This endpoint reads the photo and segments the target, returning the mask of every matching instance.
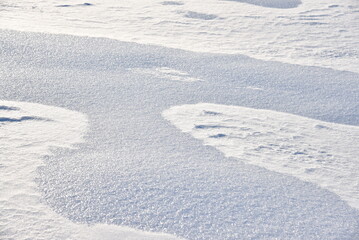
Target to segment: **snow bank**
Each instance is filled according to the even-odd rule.
[[[53,148],[72,148],[75,144],[83,142],[83,136],[87,129],[87,117],[80,113],[59,108],[32,103],[0,101],[0,203],[0,239],[42,239],[46,240],[53,239],[84,239],[88,240],[101,239],[174,239],[177,238],[163,234],[148,233],[124,227],[101,224],[90,226],[83,224],[76,224],[52,211],[49,207],[42,203],[40,194],[34,181],[36,177],[36,169],[43,164],[42,159],[45,155],[50,155]]]
[[[359,127],[325,122],[285,113],[234,106],[200,103],[202,104],[175,106],[163,112],[163,116],[182,131],[190,134],[194,137],[203,141],[205,145],[213,146],[224,153],[228,157],[236,157],[244,162],[263,167],[277,172],[295,176],[302,180],[314,183],[337,194],[353,207],[359,209],[359,150],[358,146],[359,138]]]

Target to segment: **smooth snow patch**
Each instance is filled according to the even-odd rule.
[[[151,76],[163,79],[171,80],[175,81],[190,82],[201,81],[200,79],[193,77],[192,77],[186,72],[174,69],[167,67],[158,67],[154,68],[136,68],[128,69],[138,74],[150,75]]]
[[[49,207],[41,202],[41,195],[35,182],[37,168],[43,164],[42,158],[47,155],[52,155],[50,149],[57,148],[73,148],[74,144],[83,142],[83,136],[87,129],[87,117],[80,113],[59,108],[32,103],[0,101],[0,119],[16,119],[13,120],[0,121],[0,210],[0,233],[1,239],[85,239],[154,239],[177,239],[174,237],[163,234],[148,233],[124,227],[102,224],[98,224],[90,226],[83,224],[76,224],[52,211]]]
[[[265,89],[257,87],[251,86],[246,86],[248,87],[244,87],[247,89],[259,91],[265,91]]]
[[[163,112],[163,116],[182,131],[190,134],[194,137],[203,141],[205,145],[213,146],[224,153],[228,157],[235,157],[245,162],[263,167],[273,171],[295,176],[302,180],[314,183],[337,194],[355,208],[359,209],[359,150],[358,146],[359,140],[359,127],[325,122],[285,113],[234,106],[200,103],[201,104],[175,106]]]

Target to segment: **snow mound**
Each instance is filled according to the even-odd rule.
[[[0,101],[0,203],[0,233],[1,239],[85,239],[176,239],[169,235],[143,232],[125,227],[114,226],[103,224],[97,224],[92,226],[74,223],[67,219],[62,217],[41,202],[41,195],[35,182],[37,168],[43,164],[42,157],[51,154],[50,148],[73,148],[74,144],[83,142],[83,136],[87,129],[87,117],[80,113],[55,107],[31,103],[4,101]]]
[[[205,145],[213,146],[224,153],[228,157],[235,157],[247,163],[263,167],[273,171],[294,176],[302,180],[314,183],[337,194],[355,208],[359,209],[359,150],[357,146],[359,139],[359,127],[329,123],[290,114],[266,110],[261,110],[235,106],[230,106],[214,104],[200,103],[200,104],[176,106],[163,112],[163,116],[182,131],[190,134],[194,137],[203,141]]]

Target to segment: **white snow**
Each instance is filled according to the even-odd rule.
[[[191,77],[189,73],[167,67],[157,67],[153,68],[133,68],[129,69],[129,70],[139,74],[144,75],[144,77],[150,77],[148,76],[156,77],[162,79],[176,81],[186,82],[190,82],[201,81],[201,79],[193,77]]]
[[[294,176],[302,180],[314,183],[337,194],[353,207],[359,209],[359,127],[325,122],[290,114],[266,110],[206,103],[199,104],[175,106],[163,112],[163,116],[182,131],[190,134],[195,138],[202,140],[205,145],[213,146],[222,152],[228,157],[234,157],[244,162],[266,168],[272,171]]]
[[[141,239],[179,239],[169,235],[145,232],[125,227],[103,224],[88,225],[74,223],[56,213],[41,201],[41,195],[35,182],[38,167],[43,166],[43,156],[50,155],[55,148],[74,148],[76,144],[83,142],[83,137],[87,130],[88,121],[86,116],[80,113],[56,107],[32,103],[5,101],[0,101],[0,205],[0,239],[30,239],[47,240],[51,239],[78,240],[82,239],[86,240]]]
[[[240,239],[267,240],[271,239],[342,240],[359,239],[359,165],[357,144],[359,140],[359,74],[359,2],[355,0],[186,0],[123,1],[109,0],[70,1],[1,0],[0,5],[0,99],[12,101],[0,101],[0,239],[176,239],[180,237],[197,240]]]
[[[89,123],[85,141],[63,134],[59,140],[53,134],[49,141],[63,148],[36,156],[37,162],[28,181],[33,187],[24,189],[34,196],[34,205],[46,209],[43,218],[32,218],[33,211],[28,211],[28,215],[16,215],[16,207],[10,208],[19,219],[31,219],[26,230],[15,233],[24,236],[30,231],[36,236],[44,233],[35,231],[49,225],[49,233],[64,239],[74,232],[97,232],[102,235],[120,225],[145,231],[166,233],[188,239],[206,240],[229,239],[304,239],[313,240],[358,239],[358,211],[337,195],[347,191],[346,186],[336,194],[312,182],[304,181],[289,174],[283,174],[227,157],[215,148],[203,145],[201,141],[182,133],[162,117],[161,113],[172,106],[205,102],[274,110],[339,123],[358,125],[358,86],[356,73],[262,61],[236,55],[205,54],[118,41],[104,38],[93,38],[0,30],[0,94],[2,99],[33,102],[74,110],[86,114]],[[25,127],[23,136],[61,121],[56,116],[33,112],[36,106],[25,108],[15,104],[1,103],[3,123],[0,131],[11,128],[16,132],[17,127],[38,124],[36,128]],[[8,219],[8,213],[0,208],[1,234],[15,234],[3,226],[17,226],[16,218]],[[317,148],[325,143],[310,134],[303,144],[318,141]],[[201,79],[201,81],[180,81],[173,79],[173,75]],[[34,145],[33,139],[20,136],[18,141],[24,141]],[[44,218],[55,224],[35,224]],[[212,138],[227,140],[218,132]],[[69,118],[71,126],[76,126],[79,121]],[[71,150],[66,147],[81,142]],[[340,167],[334,174],[344,174]],[[343,150],[338,150],[335,154],[342,156]],[[285,160],[284,154],[278,153],[281,160]],[[65,224],[56,224],[58,217]],[[285,138],[288,132],[278,132]],[[303,129],[304,133],[313,134],[309,130]],[[114,224],[108,227],[96,224]],[[321,155],[316,152],[309,152],[315,156]],[[15,177],[10,183],[16,185]],[[272,129],[270,125],[262,129]],[[22,152],[27,156],[28,150]],[[303,170],[309,167],[305,164]]]
[[[79,0],[68,2],[55,1],[17,0],[3,0],[0,4],[0,28],[27,31],[71,34],[76,35],[102,37],[147,44],[152,44],[194,51],[217,53],[231,53],[244,54],[258,59],[271,60],[304,65],[327,67],[335,69],[359,72],[359,46],[358,1],[350,0],[317,0],[313,1],[285,0],[208,0],[204,3],[197,0],[175,1],[149,1],[145,0],[129,1],[105,0],[93,0],[87,3]]]

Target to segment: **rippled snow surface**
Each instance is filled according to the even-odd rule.
[[[196,0],[176,1],[164,1],[160,0],[152,1],[140,0],[134,1],[94,0],[87,2],[77,0],[67,1],[3,0],[0,4],[0,28],[20,30],[70,34],[113,38],[119,40],[158,45],[196,51],[218,53],[238,53],[265,60],[273,60],[290,63],[314,66],[319,66],[358,72],[359,60],[359,5],[357,0],[316,0],[312,1],[290,0],[208,0],[204,2]]]

